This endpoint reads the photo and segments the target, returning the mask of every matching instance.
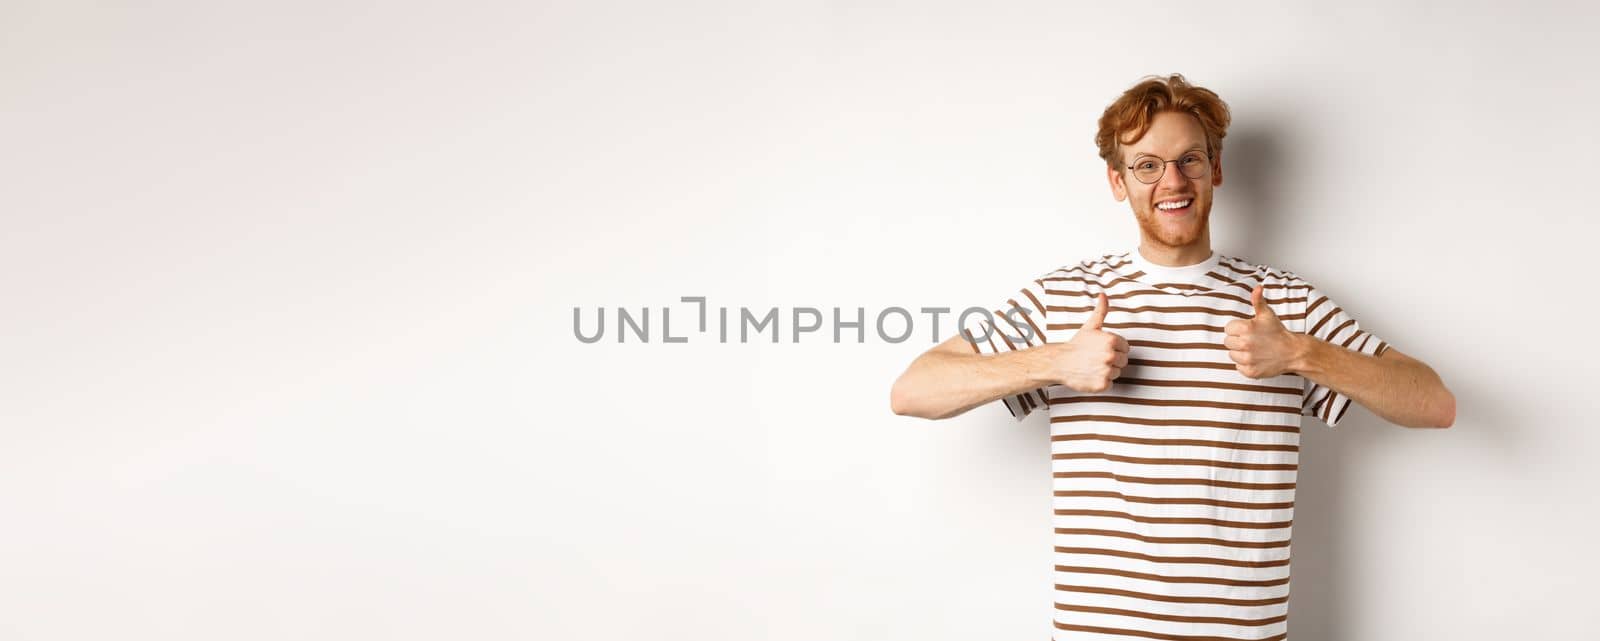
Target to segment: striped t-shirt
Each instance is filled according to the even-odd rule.
[[[993,309],[996,329],[982,315],[970,315],[961,330],[984,355],[1070,339],[1094,309],[1097,293],[1106,292],[1109,307],[1102,329],[1127,339],[1129,363],[1106,392],[1084,394],[1058,384],[1001,399],[1018,421],[1036,409],[1049,408],[1051,434],[1055,579],[1054,640],[1282,640],[1286,638],[1290,567],[1290,541],[1301,416],[1314,416],[1333,427],[1352,403],[1347,396],[1293,373],[1253,380],[1238,372],[1223,342],[1228,321],[1252,318],[1251,291],[1264,283],[1263,298],[1288,329],[1376,357],[1389,347],[1319,290],[1295,274],[1215,253],[1204,263],[1175,268],[1151,264],[1133,249],[1054,270],[1030,282]]]

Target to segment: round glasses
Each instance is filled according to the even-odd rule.
[[[1127,167],[1140,182],[1147,184],[1157,183],[1163,177],[1167,163],[1177,163],[1181,173],[1189,179],[1198,179],[1206,176],[1209,169],[1209,163],[1207,154],[1197,151],[1191,151],[1175,160],[1163,160],[1154,156],[1143,156]]]

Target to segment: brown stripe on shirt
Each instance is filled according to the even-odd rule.
[[[1198,504],[1243,509],[1279,510],[1293,508],[1293,501],[1271,502],[1253,502],[1233,501],[1200,497],[1152,497],[1126,494],[1121,492],[1105,490],[1057,490],[1052,493],[1054,497],[1116,498],[1129,502],[1149,504]]]
[[[1090,471],[1070,471],[1068,472],[1054,472],[1053,477],[1058,479],[1071,478],[1097,478],[1110,479],[1125,483],[1164,485],[1198,485],[1260,491],[1283,490],[1291,490],[1295,488],[1295,483],[1254,483],[1230,481],[1206,478],[1187,478],[1145,477],[1117,474],[1112,472]],[[1056,514],[1065,514],[1059,509]]]
[[[1059,553],[1112,556],[1146,561],[1154,563],[1189,564],[1197,564],[1252,568],[1283,567],[1289,565],[1289,559],[1250,561],[1198,556],[1174,556],[1154,555],[1115,549],[1066,546],[1055,546],[1054,550]]]
[[[1163,439],[1132,437],[1111,434],[1089,433],[1056,434],[1051,437],[1051,442],[1086,441],[1100,441],[1133,444],[1165,446],[1185,446],[1206,447],[1226,449],[1269,451],[1298,452],[1298,443],[1253,443],[1199,439]]]
[[[1298,469],[1298,465],[1289,463],[1254,463],[1187,458],[1159,458],[1137,457],[1097,452],[1067,452],[1053,454],[1051,459],[1060,460],[1095,459],[1133,464],[1169,466],[1175,465],[1200,466],[1234,469],[1266,471],[1293,471]]]
[[[1289,539],[1270,541],[1243,541],[1206,537],[1164,537],[1150,536],[1132,532],[1097,528],[1055,528],[1054,533],[1058,534],[1100,536],[1138,540],[1142,542],[1161,544],[1207,545],[1255,549],[1270,549],[1287,547],[1291,544]]]

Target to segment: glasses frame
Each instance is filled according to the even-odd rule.
[[[1200,153],[1206,160],[1204,167],[1205,172],[1198,176],[1190,177],[1180,169],[1180,174],[1191,180],[1197,180],[1205,177],[1210,171],[1212,162],[1209,152],[1205,151],[1192,150],[1183,153],[1178,159],[1166,160],[1154,155],[1147,154],[1136,159],[1134,164],[1126,167],[1141,184],[1157,184],[1164,177],[1167,164],[1179,162],[1186,156],[1192,153]],[[1151,182],[1139,177],[1137,173],[1132,171],[1139,162],[1147,159],[1155,159],[1162,162],[1162,171]]]

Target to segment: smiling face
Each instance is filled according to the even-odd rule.
[[[1213,191],[1223,180],[1220,154],[1211,159],[1200,178],[1190,179],[1180,169],[1181,162],[1169,162],[1157,183],[1147,184],[1139,181],[1127,166],[1139,167],[1146,160],[1152,165],[1164,161],[1178,161],[1190,152],[1206,153],[1207,148],[1205,130],[1192,114],[1178,112],[1162,112],[1152,117],[1150,129],[1139,140],[1120,147],[1121,163],[1108,168],[1108,176],[1114,196],[1119,201],[1127,198],[1140,227],[1142,244],[1175,256],[1203,260],[1210,255],[1209,222]],[[1175,208],[1163,208],[1164,203],[1169,207],[1173,204],[1188,204]]]

